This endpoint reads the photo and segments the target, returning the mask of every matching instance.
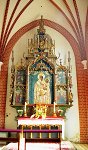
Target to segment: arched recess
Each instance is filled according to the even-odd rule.
[[[39,74],[40,71],[41,73],[41,67],[43,67],[43,74],[46,78],[47,76],[50,81],[50,92],[48,93],[52,93],[47,97],[46,96],[46,100],[44,99],[43,98],[43,102],[47,104],[52,104],[54,103],[53,99],[54,101],[54,93],[55,95],[54,91],[55,93],[54,88],[54,81],[55,67],[47,58],[40,58],[40,57],[36,59],[37,60],[33,62],[30,67],[31,69],[30,68],[29,81],[29,87],[30,85],[29,92],[29,98],[28,98],[30,102],[30,104],[38,103],[40,103],[36,101],[35,103],[34,98],[34,88],[33,88],[35,84],[36,83],[38,78],[37,78]],[[35,74],[34,72],[34,68],[36,68]],[[51,99],[50,97],[51,94]],[[39,95],[38,98],[39,100]],[[40,100],[41,102],[41,97]],[[49,100],[48,98],[49,96]]]
[[[62,34],[67,40],[71,46],[73,50],[75,55],[76,61],[78,60],[78,56],[81,56],[79,46],[75,39],[65,28],[58,24],[52,21],[45,19],[44,20],[44,25],[54,29],[58,32]],[[6,57],[8,62],[10,54],[12,50],[12,49],[16,43],[25,33],[34,28],[38,26],[39,25],[39,21],[41,20],[36,20],[26,25],[17,31],[11,38],[7,44],[6,48],[5,49],[3,59],[2,57],[3,63]]]
[[[6,95],[7,79],[7,75],[8,67],[9,57],[12,50],[17,41],[27,32],[32,29],[39,25],[39,21],[41,20],[36,20],[26,25],[17,31],[11,38],[7,44],[2,60],[3,60],[2,72],[0,76],[0,81],[1,79],[0,86],[1,98],[3,103],[4,104],[0,106],[1,108],[2,106],[3,111],[4,113],[5,112],[5,107]],[[80,61],[80,51],[77,43],[73,36],[63,27],[56,23],[49,20],[44,19],[44,23],[46,27],[47,26],[54,29],[58,32],[60,33],[67,39],[71,46],[74,52],[76,60],[76,64],[79,65]],[[1,125],[0,123],[0,127],[3,127],[4,126],[4,122],[5,116],[3,112],[3,116],[2,114],[1,116],[2,120],[3,120]]]

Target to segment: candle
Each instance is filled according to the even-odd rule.
[[[55,112],[55,105],[56,103],[54,101],[54,114]]]
[[[25,114],[26,112],[26,107],[27,103],[25,101]]]

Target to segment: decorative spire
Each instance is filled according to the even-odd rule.
[[[41,16],[41,19],[39,25],[39,29],[37,29],[39,35],[40,34],[45,34],[44,23],[43,16]]]
[[[28,54],[30,54],[31,52],[32,56],[35,52],[39,52],[41,55],[42,52],[46,52],[50,55],[55,55],[55,42],[53,42],[53,41],[49,35],[45,33],[46,30],[44,28],[44,20],[42,15],[41,18],[39,22],[39,28],[37,29],[37,33],[38,34],[34,35],[34,38],[30,40],[30,43],[28,39]]]

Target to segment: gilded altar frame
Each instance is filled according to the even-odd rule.
[[[64,109],[72,106],[73,99],[73,95],[71,90],[72,86],[72,80],[70,62],[70,54],[68,60],[68,65],[67,67],[62,65],[61,60],[59,60],[59,64],[57,64],[57,60],[58,58],[55,54],[55,41],[53,41],[51,37],[47,34],[46,35],[46,31],[44,28],[44,22],[42,16],[41,18],[39,28],[36,35],[34,35],[33,39],[29,40],[28,38],[28,53],[26,54],[24,53],[20,63],[18,66],[14,65],[14,55],[12,52],[12,62],[11,73],[10,98],[11,106],[24,106],[24,105],[26,101],[29,106],[31,105],[40,104],[48,105],[52,105],[55,102],[59,107],[60,108],[64,110]],[[49,87],[50,93],[50,100],[48,100],[42,101],[42,99],[37,101],[35,101],[34,90],[35,85],[38,80],[38,77],[40,73],[44,74],[45,78],[44,81],[44,84],[46,79],[47,79]],[[49,94],[44,93],[45,96]],[[45,88],[43,92],[47,92],[45,90]],[[48,85],[46,84],[45,84],[46,86]],[[22,60],[23,58],[23,62]]]

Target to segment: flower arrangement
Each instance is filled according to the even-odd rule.
[[[36,105],[35,112],[36,110],[36,117],[39,118],[46,118],[46,116],[47,106],[45,105]]]

